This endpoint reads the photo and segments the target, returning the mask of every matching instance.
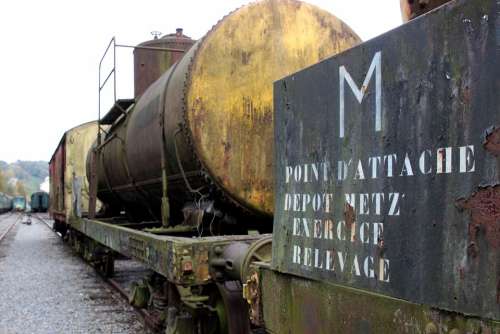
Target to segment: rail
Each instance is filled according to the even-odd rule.
[[[23,216],[23,214],[17,213],[14,214],[18,215],[16,216],[14,222],[9,225],[5,230],[1,231],[0,232],[0,243],[15,226]],[[12,213],[7,216],[4,217],[6,218],[10,218],[12,215]]]

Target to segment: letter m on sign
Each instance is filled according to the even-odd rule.
[[[344,66],[339,66],[339,137],[343,139],[345,130],[344,129],[345,101],[344,103],[345,95],[345,82],[347,82],[358,102],[361,103],[364,97],[372,76],[375,72],[375,101],[376,105],[375,114],[375,131],[381,131],[381,108],[382,82],[381,59],[381,50],[375,54],[373,58],[367,74],[361,87],[359,89],[349,73]]]

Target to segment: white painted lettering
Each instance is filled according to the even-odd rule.
[[[384,163],[386,163],[387,169],[386,168],[386,173],[387,177],[393,177],[394,175],[393,170],[394,170],[397,159],[397,155],[395,154],[391,154],[389,155],[385,155],[384,158]]]
[[[373,244],[376,245],[382,240],[383,236],[383,224],[381,223],[374,223],[373,226]]]
[[[381,156],[377,156],[373,157],[369,157],[369,164],[371,167],[372,172],[371,177],[372,179],[376,179],[377,178],[379,165],[381,164]]]
[[[324,224],[324,238],[326,239],[333,240],[334,238],[334,230],[333,232],[334,226],[334,222],[330,220],[326,220]]]
[[[424,150],[421,154],[419,160],[419,164],[420,172],[423,174],[428,174],[432,173],[432,168],[430,164],[429,165],[428,169],[426,169],[426,156],[428,156],[430,160],[432,154],[430,150]]]
[[[374,202],[375,206],[375,214],[377,215],[381,215],[381,204],[384,199],[384,193],[373,193],[372,196],[372,202]]]
[[[357,276],[360,276],[361,274],[358,259],[356,254],[353,259],[353,265],[352,263],[351,273]]]
[[[337,225],[337,238],[342,241],[346,240],[345,233],[346,226],[345,221],[339,221]]]
[[[374,278],[375,276],[373,267],[374,261],[373,262],[373,257],[369,256],[365,258],[364,263],[364,273],[366,277],[370,278]]]
[[[364,172],[362,165],[361,160],[359,160],[358,163],[356,171],[354,176],[354,180],[363,180],[365,179]]]
[[[414,176],[413,171],[408,154],[407,152],[406,154],[403,163],[403,167],[401,171],[400,176]]]
[[[306,212],[306,208],[311,202],[311,196],[308,194],[303,194],[302,197],[302,212]]]
[[[388,215],[391,216],[399,216],[400,214],[400,208],[399,204],[400,194],[398,193],[389,193],[390,208],[389,209]],[[401,198],[405,197],[404,196],[404,194],[402,194]]]
[[[319,249],[315,249],[314,256],[315,260],[314,261],[314,267],[320,269],[324,268],[323,267],[323,261],[321,256],[320,258],[320,253]]]
[[[362,215],[369,215],[370,212],[369,207],[370,197],[368,193],[361,193],[363,194],[359,194],[359,214]]]
[[[300,227],[301,219],[299,218],[293,218],[293,229],[292,235],[295,236],[300,236]]]
[[[352,160],[347,161],[349,162],[343,161],[338,161],[338,180],[341,181],[346,180],[348,175],[348,169],[352,162]]]
[[[369,223],[365,222],[364,222],[360,224],[360,228],[359,233],[361,243],[366,244],[370,243],[369,242],[369,230],[370,228]]]
[[[300,264],[301,262],[301,250],[300,246],[294,245],[293,246],[293,252],[292,263],[296,264]]]
[[[465,146],[459,147],[460,157],[460,165],[459,169],[460,173],[474,172],[475,170],[474,150],[474,146],[472,145],[467,145],[469,146]]]
[[[444,148],[439,148],[437,151],[437,162],[436,173],[438,174],[447,173],[451,173],[452,171],[452,147],[448,147]]]
[[[381,131],[382,125],[381,117],[382,119],[382,86],[381,51],[377,51],[374,56],[362,85],[359,89],[347,70],[344,65],[339,67],[339,137],[344,138],[345,129],[344,128],[345,91],[344,82],[347,82],[358,102],[361,104],[372,76],[375,72],[375,132]]]
[[[289,183],[290,179],[291,174],[292,176],[293,170],[291,166],[287,166],[285,170],[285,183]]]
[[[389,267],[389,260],[384,258],[380,258],[379,261],[379,280],[385,282],[390,282]]]

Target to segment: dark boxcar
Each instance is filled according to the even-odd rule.
[[[36,192],[31,195],[31,211],[36,212],[46,212],[48,211],[49,203],[49,194],[43,191],[39,191],[41,192]]]
[[[275,220],[273,246],[273,268],[277,271],[322,282],[334,283],[441,309],[494,320],[500,319],[500,167],[500,83],[500,42],[499,3],[493,0],[454,1],[395,30],[275,83],[276,177]]]
[[[12,198],[9,196],[3,193],[0,193],[0,213],[4,213],[9,211],[12,210]]]

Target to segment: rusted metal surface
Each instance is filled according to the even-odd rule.
[[[82,124],[67,131],[63,136],[49,164],[50,180],[50,212],[53,218],[59,222],[67,222],[72,215],[86,215],[88,212],[88,194],[89,190],[88,186],[86,170],[86,156],[97,134],[97,121]],[[97,202],[97,207],[99,210],[101,203]]]
[[[487,132],[484,143],[483,143],[485,150],[486,150],[492,154],[497,157],[500,156],[500,128],[492,128],[491,130],[487,131]]]
[[[49,212],[54,220],[59,220],[64,219],[64,214],[65,210],[64,203],[64,185],[65,147],[66,135],[64,134],[49,163],[50,195],[50,203]]]
[[[112,130],[102,151],[99,171],[108,170],[108,180],[99,174],[99,197],[115,206],[125,206],[137,220],[149,220],[160,217],[162,190],[162,165],[169,179],[168,189],[172,220],[175,224],[182,219],[181,210],[185,202],[211,197],[220,202],[231,202],[248,212],[258,215],[271,227],[271,216],[273,208],[272,135],[272,81],[355,45],[360,40],[348,27],[333,16],[315,7],[300,2],[283,0],[258,2],[241,8],[223,19],[201,40],[194,45],[186,54],[143,93],[129,116]]]
[[[249,334],[251,333],[248,315],[248,306],[246,302],[242,297],[242,286],[240,281],[225,281],[217,284],[218,289],[224,304],[226,312],[227,330],[227,334]]]
[[[284,76],[358,44],[360,40],[352,30],[331,14],[308,4],[295,1],[262,1],[245,6],[225,18],[208,34],[199,46],[191,68],[186,97],[186,123],[196,153],[201,162],[216,183],[234,200],[247,208],[269,216],[274,208],[273,195],[273,119],[272,82]]]
[[[249,318],[252,325],[256,327],[263,327],[265,326],[262,313],[261,300],[261,295],[259,279],[259,275],[257,271],[252,273],[246,282],[243,287],[243,296],[249,305]]]
[[[426,13],[442,5],[447,2],[452,0],[400,0],[401,11],[403,20],[406,22],[417,17]]]
[[[490,186],[482,187],[478,190],[468,199],[459,200],[457,204],[462,208],[470,211],[471,215],[471,221],[468,228],[469,244],[468,248],[469,254],[472,258],[477,258],[479,250],[477,245],[481,234],[486,240],[492,251],[498,250],[500,246],[500,185]]]
[[[235,236],[192,238],[157,235],[94,220],[74,218],[71,221],[71,226],[88,237],[121,254],[136,259],[163,276],[172,283],[189,285],[206,284],[213,280],[214,274],[210,267],[210,260],[217,257],[214,250],[217,247],[224,247],[232,243],[242,242],[250,244],[260,239],[267,238],[268,235],[247,236],[249,235]]]
[[[335,283],[438,308],[484,318],[499,319],[498,286],[500,280],[499,235],[499,204],[500,164],[496,150],[500,117],[498,110],[500,85],[500,23],[498,19],[499,3],[494,0],[462,1],[452,2],[395,30],[275,83],[276,175],[277,181],[273,252],[273,268],[281,272],[330,283]]]
[[[276,334],[286,333],[295,334],[319,334],[342,333],[362,334],[371,333],[376,334],[395,333],[416,334],[473,333],[488,333],[495,334],[500,332],[500,322],[469,317],[451,312],[441,311],[428,306],[411,303],[381,295],[338,285],[334,285],[303,279],[290,275],[285,275],[265,268],[260,271],[260,292],[263,308],[263,324],[267,333]]]
[[[155,81],[176,62],[180,59],[183,55],[196,41],[183,34],[183,30],[180,28],[174,33],[139,44],[134,50],[134,81],[135,97],[138,97]],[[168,51],[161,50],[163,48],[172,49]]]

